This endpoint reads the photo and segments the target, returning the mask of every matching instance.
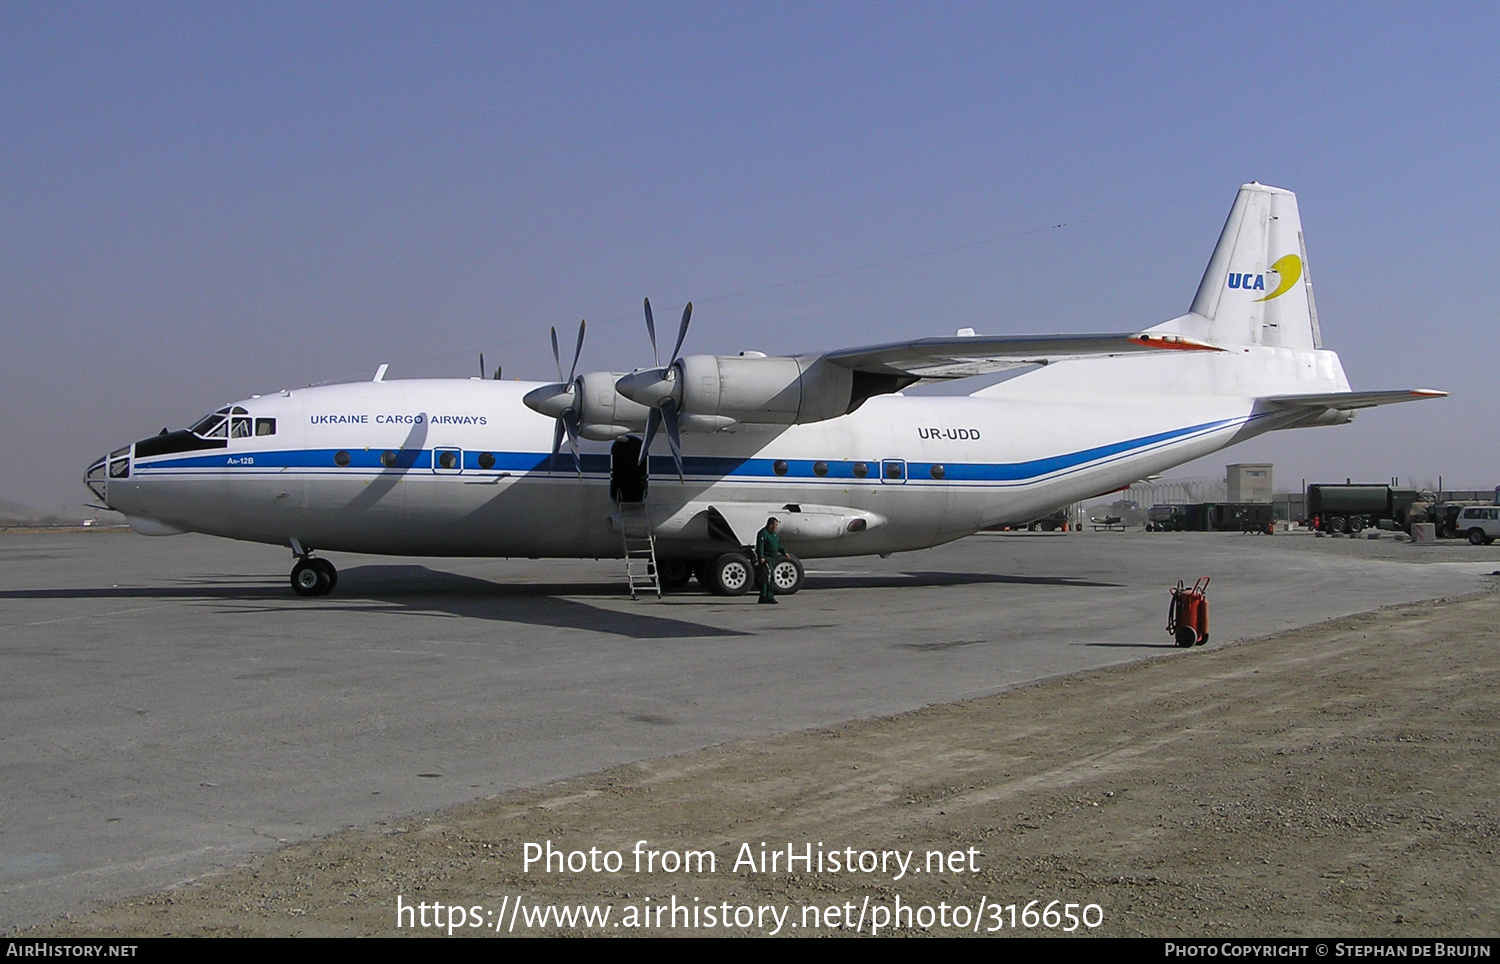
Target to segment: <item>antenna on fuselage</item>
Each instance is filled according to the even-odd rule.
[[[383,381],[389,367],[389,363],[382,363],[378,368],[372,380],[374,382],[381,382]]]

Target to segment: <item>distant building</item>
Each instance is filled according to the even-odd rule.
[[[1272,463],[1240,463],[1227,465],[1225,483],[1227,491],[1227,501],[1231,503],[1270,503],[1273,497],[1272,482]]]

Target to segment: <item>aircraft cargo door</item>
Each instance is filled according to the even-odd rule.
[[[610,495],[612,502],[637,503],[644,502],[648,486],[648,465],[640,462],[642,439],[629,435],[614,441],[610,451]]]

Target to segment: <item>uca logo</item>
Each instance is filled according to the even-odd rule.
[[[1258,302],[1265,302],[1281,296],[1291,289],[1300,278],[1302,271],[1302,262],[1297,254],[1288,254],[1274,262],[1269,271],[1278,275],[1278,285],[1268,294],[1255,300]],[[1228,287],[1232,289],[1255,290],[1265,290],[1264,274],[1237,273],[1231,272],[1228,276]]]

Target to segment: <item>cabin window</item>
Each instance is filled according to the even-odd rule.
[[[492,469],[495,464],[495,456],[489,452],[484,452],[479,455],[477,461],[479,468],[486,470]]]
[[[388,468],[396,466],[398,461],[398,452],[387,450],[381,453],[381,462],[383,466]]]
[[[783,460],[778,460],[773,463],[773,470],[776,475],[780,476],[784,476],[788,473],[789,469],[788,463]]]
[[[337,466],[342,467],[347,467],[351,461],[351,457],[349,451],[341,450],[334,454],[334,461]]]
[[[869,469],[868,465],[863,462],[856,462],[853,466],[853,475],[857,478],[862,479],[868,476]]]
[[[276,419],[272,418],[255,418],[255,434],[257,437],[266,436],[271,436],[276,434]]]
[[[813,471],[816,476],[821,478],[826,476],[828,472],[828,464],[823,461],[816,461],[813,466]]]
[[[940,464],[933,464],[930,469],[930,474],[933,479],[940,480],[945,477],[945,467]]]
[[[438,463],[440,468],[449,470],[454,469],[457,465],[458,456],[456,452],[449,450],[444,450],[438,453]]]

